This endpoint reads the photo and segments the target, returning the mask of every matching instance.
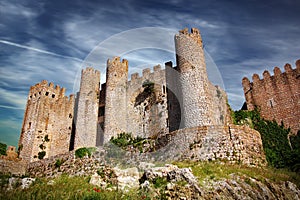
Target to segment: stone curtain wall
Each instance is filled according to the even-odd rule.
[[[77,113],[75,125],[76,124],[74,148],[75,149],[82,147],[91,147],[96,146],[96,142],[98,125],[98,110],[99,106],[100,78],[100,72],[91,68],[87,68],[82,70],[81,77],[80,89],[78,97]]]
[[[0,172],[3,174],[20,175],[25,175],[27,166],[28,163],[25,161],[14,161],[2,159],[0,159]]]
[[[164,144],[168,144],[156,153],[161,155],[161,160],[179,160],[183,159],[190,160],[204,160],[209,161],[218,160],[222,160],[241,163],[249,165],[266,165],[266,162],[260,135],[258,132],[246,126],[229,125],[231,126],[205,126],[182,129],[173,132],[159,139],[168,141]]]
[[[272,77],[268,71],[264,71],[263,75],[263,79],[260,79],[259,75],[254,74],[251,82],[245,76],[242,81],[242,82],[248,110],[253,110],[257,106],[259,106],[262,117],[268,120],[272,120],[275,119],[279,124],[283,121],[286,128],[290,127],[295,134],[300,128],[300,63],[300,59],[296,63],[296,68],[292,69],[291,65],[287,64],[284,66],[285,72],[281,72],[279,68],[277,67],[274,68],[274,74]]]
[[[127,103],[126,107],[127,117],[127,132],[131,132],[134,136],[138,136],[146,138],[150,137],[154,137],[160,133],[164,133],[168,131],[167,120],[168,116],[167,109],[167,100],[166,87],[165,70],[161,70],[160,64],[153,67],[153,72],[148,68],[143,70],[143,75],[140,77],[138,73],[132,74],[131,79],[128,83],[127,92]]]
[[[55,88],[53,83],[48,84],[45,80],[31,87],[28,97],[19,143],[20,153],[20,158],[27,161],[33,161],[38,160],[38,156],[39,152],[45,152],[45,158],[60,153],[69,152],[69,144],[72,128],[74,104],[74,97],[72,94],[70,97],[64,96],[65,88],[61,88],[57,85]]]

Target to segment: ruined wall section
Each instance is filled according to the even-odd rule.
[[[210,81],[209,84],[209,95],[211,99],[211,104],[210,102],[211,107],[209,110],[209,116],[211,116],[211,123],[214,125],[224,126],[229,124],[232,123],[230,114],[228,104],[227,105],[228,100],[226,92],[220,87],[216,85],[213,85]]]
[[[242,81],[245,96],[248,110],[253,110],[255,106],[259,107],[262,117],[268,120],[272,120],[275,119],[279,125],[282,121],[286,128],[290,127],[295,134],[300,128],[300,63],[300,59],[296,63],[296,68],[292,69],[291,65],[287,64],[284,66],[285,72],[282,73],[280,69],[277,67],[274,68],[274,74],[272,77],[268,71],[264,71],[263,75],[263,79],[260,79],[259,75],[254,74],[251,82],[245,77]]]
[[[204,126],[181,129],[170,133],[158,139],[158,143],[161,140],[167,140],[166,145],[157,151],[157,154],[160,155],[160,159],[173,161],[176,160],[195,160],[208,161],[221,160],[245,164],[248,165],[264,166],[267,164],[259,132],[246,126],[239,126],[230,124],[229,126]]]
[[[131,79],[128,83],[127,92],[127,132],[131,132],[133,135],[148,138],[148,137],[155,138],[160,134],[168,132],[168,128],[167,121],[168,120],[167,103],[166,79],[165,70],[162,70],[160,65],[158,65],[153,67],[153,73],[149,68],[143,69],[143,75],[140,77],[138,73],[132,74]]]
[[[61,88],[57,85],[55,88],[53,83],[48,84],[45,80],[31,87],[28,97],[19,143],[20,156],[23,160],[31,162],[37,160],[40,152],[45,152],[45,158],[49,157],[58,153],[64,153],[69,151],[69,145],[71,133],[74,108],[74,97],[72,94],[69,99],[65,94],[65,88]]]
[[[99,96],[100,78],[100,72],[91,68],[82,69],[81,78],[80,90],[78,94],[78,100],[76,122],[75,121],[76,127],[74,146],[74,150],[82,147],[94,147],[96,146],[98,123]]]
[[[106,84],[105,109],[104,135],[104,139],[103,143],[107,143],[112,137],[122,132],[127,132],[127,123],[126,119],[127,115],[126,108],[127,98],[126,91],[127,93],[128,70],[128,61],[124,59],[121,62],[120,57],[115,57],[111,60],[107,60]]]
[[[211,106],[209,104],[211,101],[211,96],[209,93],[209,86],[204,55],[202,40],[198,29],[192,28],[189,34],[188,29],[184,29],[175,35],[175,44],[177,63],[178,70],[180,74],[180,79],[182,94],[182,99],[183,109],[182,107],[183,123],[185,128],[208,125],[212,124],[209,114],[209,110]]]

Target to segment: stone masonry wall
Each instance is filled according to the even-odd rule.
[[[153,67],[153,71],[152,74],[149,68],[143,70],[143,75],[139,77],[138,73],[132,74],[131,79],[128,83],[127,92],[127,132],[131,132],[133,135],[142,137],[146,138],[151,137],[155,137],[159,134],[168,131],[167,122],[168,115],[167,110],[167,100],[166,87],[165,70],[161,70],[160,64]]]
[[[209,115],[209,111],[210,105],[208,105],[211,101],[209,94],[208,78],[207,75],[202,40],[198,29],[192,29],[190,34],[187,28],[175,35],[175,44],[177,63],[178,70],[180,74],[180,81],[182,93],[182,99],[183,109],[182,107],[183,123],[185,128],[189,128],[198,126],[209,125],[212,123]]]
[[[167,145],[159,150],[157,154],[161,155],[161,160],[180,160],[185,159],[213,161],[218,159],[241,163],[249,165],[266,165],[266,162],[263,150],[260,133],[246,126],[231,125],[229,126],[205,126],[182,129],[172,132],[164,137],[168,139]],[[166,139],[160,138],[162,140]]]
[[[105,108],[104,134],[104,143],[106,143],[110,140],[112,136],[116,136],[118,134],[122,132],[126,132],[127,128],[126,118],[127,114],[126,110],[127,106],[126,104],[127,102],[126,95],[128,75],[128,61],[124,59],[120,62],[120,57],[115,57],[111,60],[107,61],[106,85]]]
[[[72,94],[69,98],[65,96],[64,97],[65,89],[61,88],[57,85],[55,88],[53,83],[48,84],[45,80],[31,87],[28,97],[19,143],[20,156],[23,160],[31,162],[31,161],[38,160],[38,153],[45,151],[45,158],[60,153],[68,152],[72,126],[74,106],[74,97]]]
[[[100,84],[100,72],[91,68],[87,68],[82,70],[81,79],[80,89],[78,97],[77,113],[75,125],[76,124],[74,147],[76,149],[82,147],[92,147],[96,146],[96,141],[98,130],[98,116]]]
[[[254,74],[251,82],[245,76],[242,81],[242,82],[248,110],[253,110],[255,106],[259,107],[262,117],[268,120],[272,120],[275,119],[279,125],[282,121],[286,128],[290,127],[295,134],[300,128],[300,78],[299,80],[300,72],[300,59],[296,63],[296,68],[292,69],[291,65],[287,64],[284,66],[285,72],[282,73],[278,67],[274,67],[274,74],[272,77],[268,71],[264,71],[263,75],[263,79],[260,79],[259,75]]]

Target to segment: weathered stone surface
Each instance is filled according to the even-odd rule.
[[[296,68],[292,69],[291,65],[287,64],[284,66],[285,72],[281,72],[279,68],[277,67],[274,68],[274,74],[272,77],[268,71],[264,71],[263,75],[263,79],[260,79],[259,75],[254,74],[252,78],[252,82],[250,82],[248,78],[244,77],[242,81],[245,96],[248,110],[253,110],[256,106],[260,108],[260,112],[263,118],[270,120],[275,119],[280,125],[282,121],[287,129],[289,126],[295,134],[300,128],[300,81],[299,77],[300,73],[299,63],[299,59],[296,63]]]
[[[65,96],[65,88],[61,88],[57,85],[55,88],[53,83],[48,84],[44,79],[42,82],[31,87],[28,97],[19,143],[20,154],[19,157],[24,160],[30,162],[38,160],[39,154],[44,153],[44,158],[68,152],[70,143],[74,108],[75,98],[71,94],[69,98]]]
[[[236,127],[231,124],[230,114],[228,110],[226,93],[219,87],[212,84],[208,79],[201,36],[198,29],[192,28],[190,34],[187,29],[181,30],[175,37],[175,46],[177,57],[177,66],[173,68],[172,63],[166,63],[166,69],[162,69],[159,65],[153,67],[153,72],[148,68],[144,69],[141,77],[136,73],[131,75],[131,80],[128,80],[128,61],[117,56],[107,62],[106,83],[100,87],[100,72],[90,67],[82,70],[80,90],[75,100],[72,95],[69,99],[64,97],[64,89],[56,88],[44,81],[31,88],[28,99],[20,142],[21,153],[20,157],[28,162],[37,161],[45,154],[45,158],[65,153],[71,150],[83,147],[91,147],[108,143],[112,136],[116,136],[122,132],[131,132],[133,136],[147,138],[157,144],[148,143],[138,152],[125,153],[124,159],[129,158],[127,162],[157,160],[178,160],[183,159],[208,160],[223,159],[251,164],[264,164],[264,157],[261,144],[261,139],[256,132],[242,127]],[[150,154],[138,154],[147,151],[157,151],[156,155]],[[81,169],[78,174],[84,173]]]
[[[140,176],[137,168],[135,167],[131,168],[123,169],[116,168],[113,168],[114,171],[117,177],[117,181],[118,187],[119,188],[123,190],[127,190],[133,188],[138,188],[139,186],[139,180]]]

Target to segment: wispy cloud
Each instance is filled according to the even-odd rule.
[[[16,47],[17,47],[29,50],[35,51],[41,53],[50,55],[55,56],[61,57],[62,58],[71,59],[79,62],[83,62],[83,60],[81,60],[81,59],[69,56],[67,56],[59,54],[44,50],[33,47],[28,46],[20,44],[15,43],[13,42],[2,40],[0,40],[0,43],[13,46]]]

